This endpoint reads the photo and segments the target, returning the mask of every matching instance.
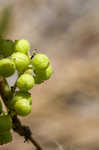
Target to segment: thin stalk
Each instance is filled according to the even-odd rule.
[[[16,115],[12,115],[14,116],[11,116],[13,124],[13,130],[19,134],[20,136],[24,136],[25,141],[30,141],[36,148],[36,150],[43,150],[38,142],[32,137],[32,133],[29,127],[22,125],[20,120],[19,119]],[[6,108],[7,106],[8,108],[7,103],[9,99],[9,97],[7,95],[5,88],[5,81],[7,84],[7,81],[2,77],[0,77],[0,94],[4,103],[6,106]]]

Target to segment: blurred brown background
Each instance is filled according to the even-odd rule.
[[[46,150],[99,150],[99,1],[97,0],[0,0],[0,10],[1,16],[5,8],[9,8],[10,14],[8,28],[4,35],[7,38],[14,40],[23,38],[29,40],[31,44],[31,50],[35,48],[39,49],[50,57],[54,70],[52,78],[48,81],[43,84],[35,86],[31,92],[33,97],[33,107],[32,112],[29,117],[21,118],[23,123],[30,126],[32,130],[34,136],[42,146]],[[4,146],[0,146],[0,150],[22,150],[20,149],[29,150],[34,150],[33,146],[29,143],[24,143],[24,139],[13,132],[13,139],[12,143]],[[15,77],[12,79],[15,80]],[[10,78],[10,82],[12,82]]]

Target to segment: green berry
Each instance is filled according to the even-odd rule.
[[[42,71],[35,71],[37,70],[34,71],[35,75],[36,76],[40,78],[42,80],[48,80],[51,76],[53,72],[53,69],[51,64],[48,66],[49,67]]]
[[[30,62],[30,60],[28,56],[22,53],[18,52],[14,53],[11,55],[11,58],[14,62],[16,66],[16,70],[17,69],[19,73],[22,73],[27,69]]]
[[[3,132],[10,130],[12,127],[12,121],[9,115],[6,115],[4,114],[0,116],[0,133]]]
[[[15,71],[16,68],[14,62],[8,58],[4,58],[0,60],[0,76],[8,77],[12,75]]]
[[[33,68],[31,63],[31,59],[30,61],[30,65],[29,63],[27,70],[23,73],[27,73],[32,75],[33,73]]]
[[[17,91],[13,97],[13,99],[9,101],[9,106],[12,110],[13,108],[13,107],[16,102],[16,101],[24,99],[28,101],[31,106],[32,104],[32,97],[30,93],[29,92]]]
[[[11,55],[14,51],[14,44],[12,40],[1,40],[0,45],[1,43],[0,50],[1,52],[0,53],[5,57],[7,57]]]
[[[19,40],[16,40],[14,44],[14,50],[17,52],[25,53],[26,54],[30,48],[30,45],[28,41],[23,39]]]
[[[29,113],[30,115],[30,113],[32,109],[31,105],[28,103],[30,102],[25,99],[23,99],[21,100],[16,101],[16,102],[14,106],[16,113],[21,116],[27,116]]]
[[[0,100],[0,113],[2,113],[2,104]]]
[[[44,54],[37,54],[33,57],[32,61],[33,69],[36,70],[43,70],[47,68],[49,64],[49,62],[50,62],[48,57]]]
[[[29,92],[17,91],[15,94],[14,99],[15,101],[23,99],[27,99],[25,100],[29,101],[30,106],[32,103],[32,97],[30,93]]]
[[[45,81],[46,80],[48,80],[51,76],[53,72],[53,69],[51,64],[48,66],[49,67],[42,71],[34,71],[35,75],[34,74],[34,79],[36,84],[39,84]]]
[[[38,75],[34,75],[35,84],[40,84],[44,82],[44,80]]]
[[[31,89],[34,85],[34,78],[32,77],[33,76],[27,73],[22,74],[18,79],[17,82],[17,87],[22,91],[27,91]]]
[[[12,141],[12,136],[10,131],[6,131],[4,132],[0,132],[0,145],[7,144]]]

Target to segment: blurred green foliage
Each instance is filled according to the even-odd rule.
[[[2,45],[1,47],[2,43],[2,39],[4,38],[5,39],[6,34],[7,36],[8,31],[8,27],[11,20],[11,17],[12,11],[11,7],[6,7],[8,8],[4,8],[2,13],[1,14],[0,18],[1,16],[0,20],[1,18],[0,23],[0,58],[2,58],[3,57],[1,51],[2,53]]]
[[[12,11],[11,7],[7,7],[6,9],[5,7],[2,13],[0,24],[0,37],[2,37],[6,36],[6,35],[8,31],[8,26],[11,20],[11,17]]]

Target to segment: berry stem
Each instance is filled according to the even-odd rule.
[[[37,150],[43,150],[36,140],[32,137],[32,133],[29,127],[22,125],[19,119],[15,114],[13,117],[12,115],[13,129],[13,130],[19,134],[20,136],[24,136],[25,141],[29,141],[35,146]],[[6,96],[5,86],[5,82],[6,80],[2,77],[0,75],[0,94],[4,103],[6,106],[7,108],[7,102],[9,99],[7,95]],[[13,92],[12,95],[13,97]]]
[[[33,55],[32,53],[31,59],[38,53],[39,53],[40,50],[36,49],[35,49],[32,51]]]
[[[6,101],[8,101],[8,97],[6,96],[5,89],[4,79],[5,80],[4,78],[0,76],[0,93],[3,101],[6,105]]]
[[[13,130],[19,134],[20,136],[24,136],[25,140],[25,141],[29,141],[35,146],[37,150],[43,150],[36,140],[32,137],[32,133],[29,127],[27,126],[22,125],[18,117],[16,115],[12,117],[13,125],[14,123]]]
[[[17,79],[14,85],[14,86],[11,87],[12,94],[13,93],[14,93],[16,89],[17,85]]]

